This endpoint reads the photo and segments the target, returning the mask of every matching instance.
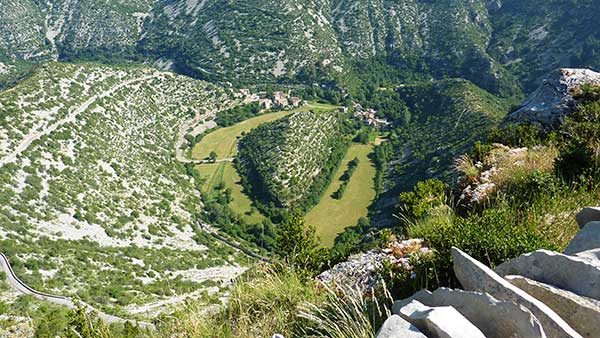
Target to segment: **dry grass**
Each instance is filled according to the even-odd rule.
[[[485,167],[497,169],[490,178],[493,183],[498,187],[504,187],[508,181],[517,179],[535,172],[551,172],[554,166],[554,162],[558,155],[558,149],[553,146],[539,146],[531,148],[522,148],[512,149],[502,145],[496,144],[495,147],[487,157],[484,164]]]

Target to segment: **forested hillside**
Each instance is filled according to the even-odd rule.
[[[177,295],[205,292],[219,294],[218,286],[245,270],[239,253],[197,230],[198,215],[203,211],[200,195],[182,164],[175,160],[175,142],[185,120],[195,116],[209,116],[226,101],[223,91],[214,85],[146,67],[83,65],[48,63],[11,90],[0,93],[0,248],[10,259],[20,278],[44,292],[76,296],[105,310],[127,316],[153,316],[167,309],[161,302]],[[16,295],[3,290],[3,299],[14,299]],[[210,280],[194,277],[208,272],[212,275]]]
[[[327,113],[301,112],[258,127],[243,138],[240,143],[239,168],[245,178],[245,184],[255,197],[267,205],[274,203],[277,207],[305,209],[317,203],[321,195],[331,180],[331,176],[343,157],[348,145],[342,130],[342,121],[337,112]]]

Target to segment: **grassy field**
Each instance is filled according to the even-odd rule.
[[[197,159],[205,159],[214,150],[217,154],[219,159],[229,158],[234,157],[237,151],[237,142],[239,137],[256,127],[264,123],[276,120],[290,114],[297,112],[310,110],[316,112],[322,112],[334,110],[340,107],[325,104],[311,103],[294,110],[271,113],[258,116],[239,123],[230,127],[218,129],[204,137],[194,148],[192,152],[192,158]],[[244,215],[245,220],[249,223],[257,223],[263,220],[264,216],[257,211],[252,209],[252,202],[248,196],[242,192],[242,188],[239,175],[231,163],[223,162],[224,163],[203,164],[196,166],[196,170],[199,172],[200,176],[206,179],[203,188],[203,193],[210,194],[215,187],[221,182],[224,182],[225,186],[232,189],[232,201],[229,206],[237,213]]]
[[[329,247],[333,246],[336,236],[340,233],[347,227],[356,225],[359,218],[367,216],[368,208],[375,197],[374,182],[376,171],[368,156],[373,150],[373,145],[353,144],[349,149],[340,167],[334,177],[334,180],[323,196],[319,204],[312,209],[305,217],[306,222],[316,227],[317,234],[320,238],[323,246]],[[334,199],[330,196],[339,188],[342,183],[339,179],[348,167],[348,163],[356,157],[360,160],[359,164],[351,179],[341,200]]]
[[[255,209],[252,208],[252,201],[247,195],[242,192],[243,187],[240,182],[241,178],[231,163],[227,162],[222,163],[204,164],[196,166],[196,170],[200,173],[201,177],[207,178],[203,186],[203,193],[210,193],[222,180],[227,188],[231,188],[232,192],[232,200],[229,206],[238,213],[244,216],[245,221],[251,224],[259,223],[264,219],[263,215]]]
[[[219,129],[207,135],[196,145],[192,151],[192,159],[204,159],[208,157],[211,151],[216,151],[218,159],[229,158],[234,156],[237,150],[237,140],[241,135],[264,123],[276,120],[287,115],[297,112],[310,110],[316,112],[331,111],[340,107],[330,105],[315,103],[311,103],[294,110],[269,113],[252,118],[229,127]]]

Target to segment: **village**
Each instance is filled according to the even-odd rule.
[[[306,104],[307,102],[295,96],[291,96],[290,92],[276,91],[271,94],[266,91],[260,91],[256,93],[252,93],[250,89],[241,89],[233,95],[235,98],[242,99],[245,104],[256,102],[258,102],[261,108],[266,110],[270,110],[275,108],[280,109],[290,109],[297,108]],[[372,108],[365,108],[358,103],[353,103],[353,107],[354,115],[368,125],[377,128],[384,128],[389,126],[392,124],[385,119],[377,117],[378,111]],[[349,107],[344,107],[340,109],[345,113],[349,112]]]
[[[297,108],[307,103],[299,98],[300,97],[291,96],[290,91],[286,92],[276,91],[271,94],[266,91],[261,91],[253,94],[249,89],[240,89],[239,92],[235,93],[234,98],[243,99],[243,103],[247,104],[254,102],[258,102],[260,106],[266,110],[270,110],[273,108],[285,109],[292,108]]]

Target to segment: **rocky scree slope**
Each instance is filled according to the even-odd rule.
[[[101,307],[127,307],[130,314],[138,313],[136,306],[160,300],[168,296],[202,290],[207,277],[213,283],[230,279],[245,269],[237,263],[239,254],[196,229],[196,220],[203,207],[200,196],[182,164],[175,160],[175,146],[179,128],[185,120],[195,116],[207,116],[227,100],[222,90],[208,83],[145,67],[113,67],[81,64],[47,63],[15,88],[0,93],[0,225],[0,248],[10,258],[18,276],[35,288],[55,294],[77,294],[85,300]]]

